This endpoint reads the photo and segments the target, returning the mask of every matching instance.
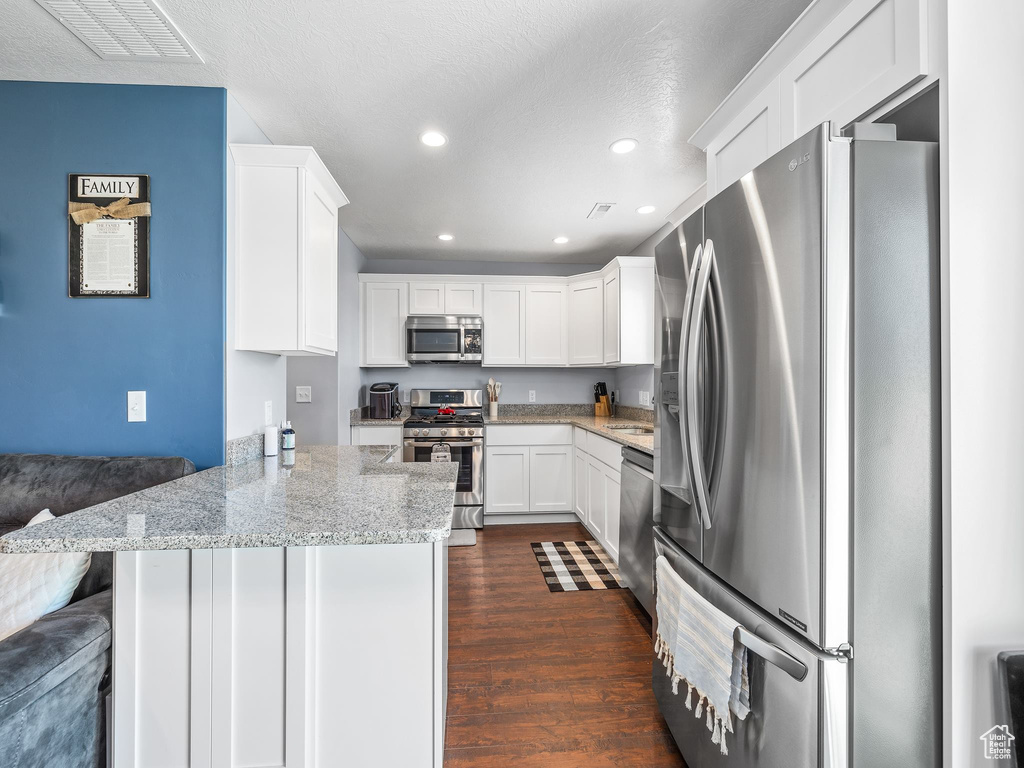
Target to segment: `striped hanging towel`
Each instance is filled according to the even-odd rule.
[[[664,556],[659,556],[656,562],[658,627],[655,650],[672,680],[672,691],[677,694],[680,680],[687,685],[686,708],[694,709],[690,699],[691,692],[696,692],[695,717],[699,718],[705,709],[707,728],[712,734],[712,743],[719,744],[721,753],[727,755],[726,732],[733,732],[731,713],[742,721],[749,712],[749,683],[747,675],[747,649],[733,638],[739,624],[705,600],[676,573]]]

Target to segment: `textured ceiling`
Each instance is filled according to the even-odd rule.
[[[205,65],[102,61],[32,0],[4,0],[0,29],[0,79],[212,85],[227,87],[274,142],[314,145],[352,201],[341,213],[343,228],[368,257],[467,259],[596,263],[628,252],[664,224],[663,218],[705,179],[703,154],[685,140],[808,4],[808,0],[292,0],[161,0],[163,7],[205,59]],[[431,127],[449,135],[449,146],[432,150],[418,143],[418,134]],[[640,140],[639,148],[629,155],[612,155],[607,145],[626,135]],[[598,222],[584,218],[596,202],[616,202],[613,212]],[[644,204],[657,205],[658,213],[641,217],[634,210]],[[434,237],[441,231],[454,233],[455,240],[443,244]],[[568,246],[551,243],[558,234],[570,237]]]

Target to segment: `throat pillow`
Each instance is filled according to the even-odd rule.
[[[40,554],[0,554],[0,641],[30,625],[43,616],[65,607],[91,564],[91,553],[44,553]],[[29,521],[26,528],[55,518],[47,509],[40,512]]]

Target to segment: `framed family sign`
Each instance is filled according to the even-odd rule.
[[[149,229],[151,212],[149,175],[69,174],[69,297],[149,297]]]

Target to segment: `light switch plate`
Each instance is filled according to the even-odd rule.
[[[273,422],[273,400],[269,400],[264,402],[264,426],[270,426]]]
[[[128,422],[145,422],[147,418],[146,409],[146,391],[127,391],[127,418]]]
[[[296,386],[295,403],[311,403],[311,386]]]

